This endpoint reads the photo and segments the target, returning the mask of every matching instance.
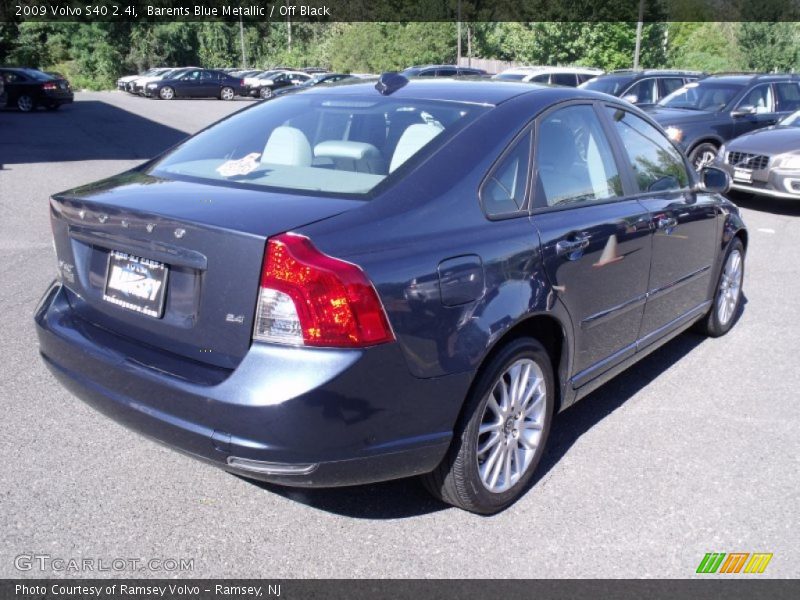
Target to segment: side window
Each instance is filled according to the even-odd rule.
[[[559,85],[566,86],[574,87],[577,85],[576,76],[575,74],[567,73],[554,73],[552,77],[552,83]]]
[[[615,127],[621,139],[631,165],[640,192],[652,192],[682,189],[688,185],[689,177],[682,157],[661,132],[642,119],[626,111],[611,107],[606,108],[612,119]]]
[[[531,133],[529,132],[517,140],[512,148],[492,170],[484,182],[480,192],[480,198],[485,212],[490,216],[494,216],[517,212],[524,206],[527,186],[531,146]]]
[[[418,73],[417,76],[420,77],[435,77],[436,75],[436,71],[432,69],[428,69],[430,70],[424,70]]]
[[[623,98],[637,104],[650,104],[656,102],[657,98],[657,83],[656,79],[650,78],[638,82],[628,89],[628,90],[623,96]]]
[[[579,84],[581,84],[592,79],[596,77],[597,75],[589,73],[581,73],[577,75]]]
[[[750,106],[754,107],[757,114],[764,113],[774,112],[774,108],[772,92],[772,88],[770,84],[763,84],[755,87],[747,93],[739,103],[738,108],[742,108],[746,106]]]
[[[790,83],[787,82],[775,84],[776,96],[777,103],[776,110],[779,112],[790,112],[800,109],[800,84],[796,83]]]
[[[443,69],[438,69],[436,73],[436,76],[443,77],[450,77],[454,76],[458,73],[457,72],[455,68],[441,68]]]
[[[567,204],[597,201],[622,196],[623,192],[619,174],[612,151],[593,106],[588,105],[577,105],[561,109],[547,115],[539,125],[536,150],[538,176],[535,199],[535,207],[549,207]]]
[[[549,83],[550,75],[548,74],[542,74],[534,77],[530,79],[531,82],[540,83]]]
[[[662,96],[666,96],[670,94],[684,85],[684,80],[681,78],[671,77],[661,79],[662,91],[663,91]]]

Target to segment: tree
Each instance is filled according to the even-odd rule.
[[[778,71],[790,71],[797,70],[800,65],[800,28],[797,23],[787,22],[746,22],[741,24],[738,37],[738,43],[742,50],[745,65],[748,69],[767,72]]]

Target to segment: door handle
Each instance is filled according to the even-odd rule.
[[[662,230],[666,230],[674,228],[678,225],[678,219],[671,217],[660,217],[657,222],[657,228]]]
[[[574,260],[578,258],[582,255],[582,250],[589,246],[590,242],[590,239],[588,235],[580,235],[571,239],[558,241],[555,248],[558,255],[563,255],[567,254],[570,260]]]

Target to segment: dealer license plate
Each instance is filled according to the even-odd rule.
[[[134,256],[123,252],[110,251],[108,259],[106,282],[103,299],[126,309],[141,313],[150,317],[159,318],[163,315],[165,293],[169,269],[165,264],[152,260]]]

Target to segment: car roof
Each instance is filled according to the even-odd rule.
[[[524,74],[526,75],[536,73],[573,73],[600,74],[604,72],[601,69],[592,67],[568,66],[521,66],[504,70],[499,74]]]
[[[574,88],[507,81],[501,81],[482,78],[456,79],[437,78],[433,79],[415,79],[408,79],[407,84],[391,93],[389,97],[413,99],[417,100],[448,101],[490,105],[497,105],[510,99],[525,94],[543,94],[547,93],[559,95],[565,100],[573,98],[590,98],[607,99],[607,96],[584,90],[578,90]],[[373,95],[377,98],[382,97],[375,88],[375,80],[356,80],[349,82],[342,82],[334,86],[314,86],[303,94],[316,94],[346,96],[366,96]]]

